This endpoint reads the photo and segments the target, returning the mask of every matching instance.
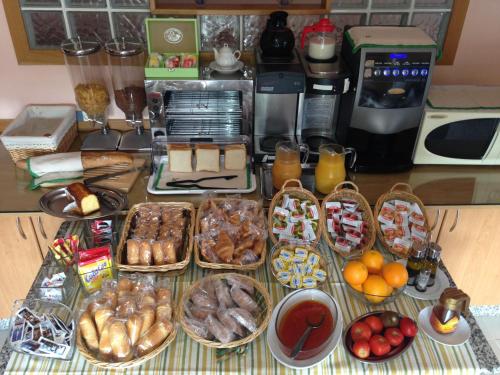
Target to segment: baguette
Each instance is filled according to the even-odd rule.
[[[88,169],[101,167],[112,166],[118,164],[125,164],[130,165],[133,163],[133,159],[132,155],[122,152],[81,152],[81,159],[84,170]],[[21,169],[26,170],[28,169],[27,160],[16,161],[16,166]]]

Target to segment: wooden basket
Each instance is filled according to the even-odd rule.
[[[316,206],[319,213],[319,217],[318,226],[315,233],[316,235],[316,239],[309,243],[312,247],[316,246],[320,240],[323,227],[323,222],[324,218],[321,212],[321,207],[318,200],[313,193],[303,188],[302,183],[297,179],[290,179],[285,181],[279,192],[275,194],[270,204],[268,214],[268,226],[269,236],[274,245],[279,242],[277,237],[274,234],[272,224],[273,212],[275,207],[284,194],[288,194],[292,196],[303,200],[306,199],[311,200]],[[299,187],[288,187],[292,183],[296,183]]]
[[[125,223],[122,230],[122,234],[116,252],[116,266],[118,270],[128,272],[167,272],[171,275],[177,275],[183,273],[187,268],[191,259],[192,250],[193,246],[193,242],[195,211],[193,204],[186,202],[157,202],[153,203],[142,203],[134,205],[129,211],[126,218]],[[185,256],[183,260],[173,264],[145,266],[141,265],[130,265],[126,264],[125,247],[129,232],[132,220],[139,208],[149,205],[158,205],[162,207],[177,208],[187,209],[190,213],[190,218],[187,225],[188,225],[183,243]]]
[[[173,316],[172,320],[173,330],[163,343],[151,352],[139,358],[124,362],[104,362],[97,359],[94,353],[90,351],[87,347],[81,334],[81,330],[78,328],[77,330],[76,345],[80,353],[88,362],[97,367],[105,369],[117,370],[121,370],[138,366],[160,354],[175,338],[177,333],[176,323]],[[175,309],[172,310],[175,314]]]
[[[321,211],[324,218],[323,223],[323,235],[329,247],[343,257],[346,257],[356,255],[361,255],[363,252],[372,248],[376,240],[376,230],[373,216],[371,208],[369,204],[362,194],[360,194],[358,186],[352,182],[348,181],[344,181],[336,185],[332,192],[324,198],[321,207]],[[357,202],[359,206],[363,211],[362,215],[363,221],[367,222],[368,228],[368,241],[362,248],[354,250],[348,253],[344,252],[337,248],[327,228],[326,211],[326,203],[332,201],[339,201],[342,199],[349,199]],[[350,185],[351,189],[342,187],[345,185]]]
[[[390,190],[379,197],[374,208],[374,220],[377,236],[386,250],[395,255],[406,259],[409,255],[409,251],[405,253],[394,252],[389,244],[385,240],[383,233],[382,233],[380,224],[378,220],[379,213],[384,202],[397,199],[406,201],[412,203],[416,203],[420,207],[425,219],[425,227],[430,234],[431,228],[428,216],[423,203],[417,196],[413,194],[413,191],[410,185],[406,183],[395,183]]]
[[[204,268],[218,270],[252,271],[256,270],[259,267],[265,262],[267,245],[264,248],[258,261],[254,263],[243,265],[223,263],[214,263],[203,260],[200,248],[198,241],[194,241],[194,252],[195,262],[199,267]],[[198,208],[196,218],[195,235],[200,235],[200,223],[204,212],[209,203],[209,200],[216,202],[229,201],[245,201],[244,199],[232,198],[213,198],[203,201]]]
[[[205,346],[218,349],[227,348],[232,348],[244,345],[253,341],[265,330],[271,320],[272,310],[272,302],[268,291],[260,282],[248,276],[236,273],[221,273],[211,275],[199,280],[190,286],[183,294],[180,302],[178,305],[178,309],[177,316],[179,317],[179,321],[185,333],[195,341]],[[199,336],[192,330],[188,326],[185,320],[186,318],[184,308],[185,305],[189,299],[193,290],[198,287],[201,283],[207,280],[213,280],[222,279],[228,275],[238,277],[252,284],[256,291],[257,295],[257,303],[261,309],[261,313],[256,321],[260,324],[259,325],[257,330],[244,338],[224,344],[217,341],[213,341],[205,339]]]

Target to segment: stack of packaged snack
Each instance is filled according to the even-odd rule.
[[[303,241],[312,242],[317,239],[317,232],[319,224],[320,215],[319,210],[315,203],[308,199],[302,199],[294,197],[289,194],[283,194],[283,198],[279,199],[273,210],[272,219],[272,231],[280,242],[287,241]]]
[[[330,201],[325,203],[326,213],[326,221],[328,233],[334,241],[335,246],[339,251],[347,253],[363,248],[369,242],[368,233],[368,222],[363,219],[363,211],[355,200],[341,199],[338,201]]]
[[[49,249],[52,253],[57,263],[63,266],[71,266],[74,262],[74,254],[78,251],[79,243],[79,235],[71,235],[67,238],[57,238],[53,241],[52,245],[49,245]]]
[[[193,54],[183,53],[176,55],[161,54],[156,52],[151,52],[149,59],[149,67],[154,68],[161,68],[163,67],[172,69],[173,68],[195,68],[197,65],[197,56]]]
[[[99,292],[94,294],[83,302],[83,309],[78,322],[79,332],[85,343],[87,349],[91,352],[93,356],[104,362],[123,362],[142,357],[160,346],[174,330],[172,319],[173,315],[172,293],[168,288],[156,287],[151,279],[146,276],[132,275],[126,278],[122,278],[117,281],[113,280],[106,281]]]
[[[390,246],[392,251],[399,254],[407,254],[414,244],[425,242],[428,238],[429,234],[426,224],[425,217],[419,205],[418,204],[396,199],[384,202],[381,208],[377,219],[380,224],[381,231],[384,237],[385,242]]]
[[[113,257],[111,247],[109,244],[104,246],[90,249],[80,249],[78,252],[78,260],[77,264],[78,272],[82,285],[88,293],[92,293],[100,288],[104,280],[113,279]]]

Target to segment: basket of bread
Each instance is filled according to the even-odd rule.
[[[213,348],[233,348],[249,343],[257,338],[266,328],[270,321],[272,309],[272,303],[269,293],[263,285],[251,277],[235,273],[221,273],[207,276],[191,285],[183,294],[178,310],[178,315],[181,326],[188,336],[203,345]]]
[[[397,183],[386,193],[379,197],[374,208],[375,225],[378,237],[385,248],[393,254],[403,258],[408,257],[411,249],[415,244],[425,242],[429,237],[432,230],[430,226],[428,217],[423,203],[413,192],[411,186],[405,183]]]
[[[158,272],[181,273],[185,271],[190,261],[192,250],[195,212],[193,204],[182,202],[160,202],[156,203],[143,203],[135,205],[130,209],[126,218],[119,244],[117,250],[116,262],[118,270],[133,272]]]
[[[176,333],[174,310],[171,291],[167,288],[155,287],[150,277],[134,275],[120,279],[105,282],[99,292],[84,300],[81,314],[78,321],[77,341],[77,347],[83,357],[92,364],[98,367],[108,369],[123,369],[137,366],[153,358],[161,352],[174,340]]]
[[[319,202],[313,193],[303,188],[302,184],[299,180],[293,179],[285,181],[280,191],[276,193],[271,202],[268,213],[268,225],[269,235],[273,243],[284,242],[306,242],[314,247],[320,241],[323,224],[323,219]],[[291,186],[294,184],[298,186]]]
[[[196,221],[194,252],[196,264],[203,268],[246,271],[255,270],[264,263],[266,256],[266,243],[267,233],[262,205],[257,201],[232,198],[211,198],[201,203],[198,209]]]
[[[353,183],[349,181],[345,181],[336,185],[332,192],[323,199],[321,211],[325,219],[323,222],[323,235],[330,248],[339,254],[344,257],[362,254],[366,250],[372,248],[376,238],[376,231],[372,212],[370,207],[364,196],[359,193],[359,188]]]

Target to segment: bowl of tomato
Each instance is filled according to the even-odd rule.
[[[349,324],[345,331],[344,338],[344,344],[348,353],[359,361],[370,364],[386,362],[401,355],[411,346],[418,331],[416,323],[410,318],[393,311],[375,311],[363,315],[357,318]]]

